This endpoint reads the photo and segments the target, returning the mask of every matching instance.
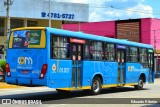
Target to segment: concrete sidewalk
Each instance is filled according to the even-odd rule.
[[[154,84],[160,84],[160,78],[155,78],[155,80]]]

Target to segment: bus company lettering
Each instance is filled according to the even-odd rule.
[[[52,66],[52,73],[69,73],[69,68],[61,68],[57,69],[56,65],[54,63]]]
[[[135,66],[128,66],[128,71],[135,71],[142,72],[146,72],[148,70],[143,68],[144,67],[138,68],[133,67]]]
[[[33,44],[40,42],[38,40],[34,40],[34,39],[33,37],[30,41],[30,43],[35,43]]]
[[[21,65],[26,64],[24,65],[28,64],[26,65],[32,65],[33,63],[33,61],[31,57],[18,57],[18,61],[17,59],[19,65],[20,63]]]

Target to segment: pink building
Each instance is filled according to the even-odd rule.
[[[92,22],[88,23],[72,24],[65,24],[63,25],[63,29],[74,31],[81,31],[85,33],[93,34],[98,35],[105,36],[109,37],[114,38],[115,34],[115,21],[106,21],[104,22]]]
[[[157,68],[160,72],[160,19],[152,18],[141,18],[143,19],[138,19],[120,20],[112,21],[94,22],[85,23],[75,24],[65,24],[63,25],[63,29],[74,31],[80,31],[86,33],[93,34],[110,37],[113,38],[126,39],[132,41],[139,42],[143,43],[150,44],[154,47],[155,51],[155,55],[157,59]]]

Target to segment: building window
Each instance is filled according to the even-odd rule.
[[[51,38],[51,58],[62,58],[63,59],[70,58],[69,39],[65,37],[61,37],[54,35],[52,35]]]
[[[23,20],[21,19],[11,19],[11,29],[22,27],[25,26],[23,24]]]
[[[147,54],[147,49],[145,49],[141,48],[139,52],[140,54],[140,63],[142,63],[144,67],[148,67]]]
[[[109,61],[115,61],[115,48],[114,44],[106,44],[105,49],[105,59]]]
[[[0,18],[0,36],[4,36],[4,27],[5,29],[4,24],[4,19],[2,18]]]
[[[0,54],[4,54],[4,45],[0,45]]]
[[[38,22],[36,21],[27,20],[27,27],[33,27],[38,26]]]
[[[138,62],[138,48],[134,47],[130,47],[129,54],[129,60],[127,61],[132,62]]]
[[[90,49],[90,53],[91,55],[90,56],[92,60],[102,60],[104,55],[103,52],[102,42],[93,42],[95,41],[91,42]]]

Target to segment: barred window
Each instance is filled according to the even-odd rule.
[[[11,22],[10,26],[11,24],[11,29],[16,28],[23,27],[24,25],[23,20],[21,19],[11,19],[11,20],[10,24]]]
[[[148,67],[147,54],[147,49],[140,49],[140,63],[142,63],[144,67]]]
[[[84,47],[84,55],[85,53],[84,58],[85,59],[89,60],[91,56],[89,55],[91,55],[89,49],[89,44],[90,43],[86,42],[87,43]]]
[[[91,53],[90,57],[91,59],[96,60],[102,60],[104,55],[103,53],[103,49],[102,42],[92,42],[90,46],[90,55]]]
[[[38,26],[38,21],[31,20],[27,20],[27,26],[29,27],[33,27]]]
[[[130,47],[129,56],[129,61],[132,62],[138,62],[138,48],[134,47]]]
[[[109,61],[115,61],[115,48],[114,44],[106,44],[105,49],[105,59]]]
[[[52,38],[51,41],[51,45],[52,43],[51,50],[51,57],[54,58],[64,58],[65,59],[70,57],[70,51],[69,47],[70,49],[69,45],[70,47],[69,43],[69,39],[65,37],[61,37],[54,35],[50,37]]]
[[[4,30],[5,26],[4,28],[5,23],[4,25],[5,21],[4,18],[0,18],[0,36],[4,36]]]

